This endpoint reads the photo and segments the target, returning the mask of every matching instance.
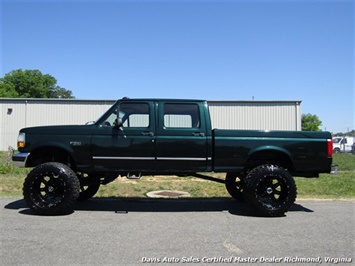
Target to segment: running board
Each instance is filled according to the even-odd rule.
[[[219,179],[214,177],[201,174],[195,173],[190,176],[192,176],[203,179],[216,182],[225,184],[225,180]]]
[[[142,176],[141,172],[137,173],[133,173],[133,174],[129,172],[129,174],[128,172],[126,176],[128,180],[129,179],[140,179]]]

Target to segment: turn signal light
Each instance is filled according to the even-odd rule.
[[[17,142],[17,146],[18,148],[22,148],[25,147],[25,143],[26,143],[25,139],[26,139],[25,133],[19,133]]]
[[[19,148],[23,148],[25,145],[25,143],[20,141],[18,142],[17,143],[17,147]]]

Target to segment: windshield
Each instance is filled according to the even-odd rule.
[[[100,126],[105,126],[105,122],[108,121],[112,127],[113,123],[117,117],[117,102],[112,106],[95,121],[95,124],[100,124]],[[108,126],[108,123],[106,123],[106,126]]]
[[[339,143],[341,140],[341,138],[333,138],[332,142],[335,143]]]
[[[112,107],[101,117],[96,122],[99,126],[104,127],[114,127],[118,121],[118,117],[122,123],[121,126],[124,127],[145,127],[143,128],[149,127],[150,121],[150,109],[148,103],[120,102],[122,103],[116,104]]]

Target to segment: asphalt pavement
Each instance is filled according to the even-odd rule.
[[[277,264],[314,265],[321,263],[325,265],[350,265],[355,263],[354,218],[354,201],[330,201],[298,200],[284,217],[272,218],[260,217],[245,204],[236,202],[230,198],[210,199],[138,199],[132,198],[94,199],[76,204],[73,213],[61,216],[36,216],[28,209],[22,199],[1,198],[0,203],[0,265],[172,265],[218,265],[243,264],[254,265],[258,264],[271,265]]]

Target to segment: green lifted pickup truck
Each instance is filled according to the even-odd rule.
[[[97,121],[83,125],[34,127],[21,129],[18,138],[18,152],[12,156],[15,165],[25,167],[34,167],[25,180],[23,190],[24,198],[30,209],[39,214],[52,215],[65,213],[72,210],[74,201],[88,199],[95,195],[101,184],[106,184],[121,176],[129,178],[139,178],[143,175],[190,175],[214,180],[207,176],[205,172],[225,172],[227,177],[223,181],[229,194],[237,200],[245,200],[263,216],[279,216],[284,214],[295,201],[297,192],[293,176],[310,177],[318,177],[320,173],[327,173],[331,172],[332,156],[332,141],[330,132],[278,131],[226,130],[212,129],[207,101],[200,100],[150,99],[132,99],[124,98],[119,100],[105,113]]]

